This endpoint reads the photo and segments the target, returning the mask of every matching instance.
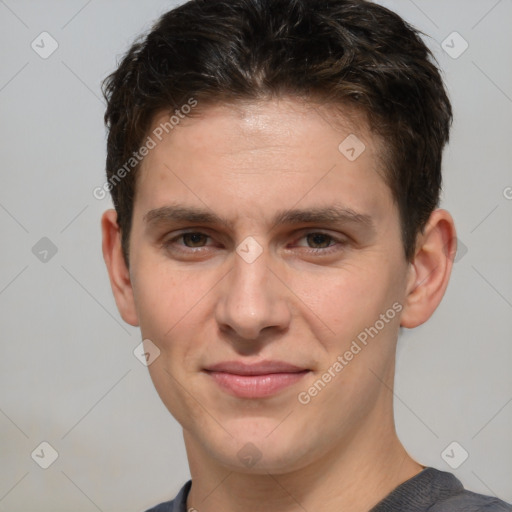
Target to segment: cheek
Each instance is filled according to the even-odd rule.
[[[184,318],[193,305],[197,300],[194,291],[201,287],[199,283],[192,283],[179,271],[170,272],[168,268],[150,261],[146,263],[141,258],[138,262],[137,269],[132,278],[134,297],[139,319],[142,336],[151,340],[165,348],[166,339],[168,339],[179,324],[180,319]]]
[[[201,330],[206,327],[205,322],[198,322],[198,314],[205,314],[204,304],[200,299],[212,288],[208,284],[208,279],[192,279],[190,275],[175,269],[171,272],[168,268],[156,265],[141,265],[135,277],[134,293],[138,311],[142,338],[151,340],[159,349],[159,356],[148,367],[151,379],[162,401],[173,416],[184,426],[190,426],[196,423],[204,422],[203,411],[188,390],[196,378],[194,353],[201,350]]]
[[[215,270],[191,271],[171,265],[167,262],[160,263],[154,258],[148,258],[147,264],[141,258],[134,276],[134,295],[142,337],[150,340],[159,348],[168,368],[175,372],[192,371],[197,363],[197,353],[201,353],[207,340],[211,338],[215,327],[214,302],[215,287],[219,279]]]
[[[361,332],[366,328],[372,326],[393,304],[399,296],[397,286],[393,283],[392,274],[389,268],[381,266],[374,262],[360,263],[356,265],[350,264],[334,269],[324,269],[320,272],[310,273],[303,272],[288,276],[288,284],[303,305],[300,315],[308,315],[310,326],[317,326],[315,333],[319,339],[324,341],[324,345],[339,345],[341,339],[349,344]]]

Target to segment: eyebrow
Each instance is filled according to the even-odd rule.
[[[371,215],[357,212],[350,208],[335,205],[327,207],[315,207],[303,209],[291,209],[278,211],[272,220],[272,226],[283,224],[287,225],[302,224],[317,224],[332,225],[339,224],[360,225],[372,231],[376,229]],[[210,225],[223,224],[229,228],[233,229],[233,222],[223,218],[208,209],[179,205],[160,207],[147,212],[143,218],[147,225],[175,222],[183,222]]]

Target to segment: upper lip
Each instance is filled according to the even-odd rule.
[[[204,370],[208,371],[212,371],[230,373],[240,375],[261,375],[275,373],[296,373],[308,370],[282,361],[263,361],[251,364],[247,364],[240,361],[225,361],[209,366]]]

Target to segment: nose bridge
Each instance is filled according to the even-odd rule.
[[[269,266],[271,257],[268,251],[263,249],[260,245],[256,245],[254,240],[246,240],[238,246],[237,251],[234,255],[233,268],[228,277],[223,288],[222,296],[218,302],[216,314],[218,323],[224,328],[229,327],[241,337],[249,339],[256,339],[262,330],[269,327],[284,328],[289,321],[289,313],[283,289],[276,284]]]

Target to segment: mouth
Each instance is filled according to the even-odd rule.
[[[279,361],[265,361],[251,365],[236,361],[231,361],[210,366],[204,370],[223,391],[240,398],[262,398],[271,396],[301,380],[310,370]]]

